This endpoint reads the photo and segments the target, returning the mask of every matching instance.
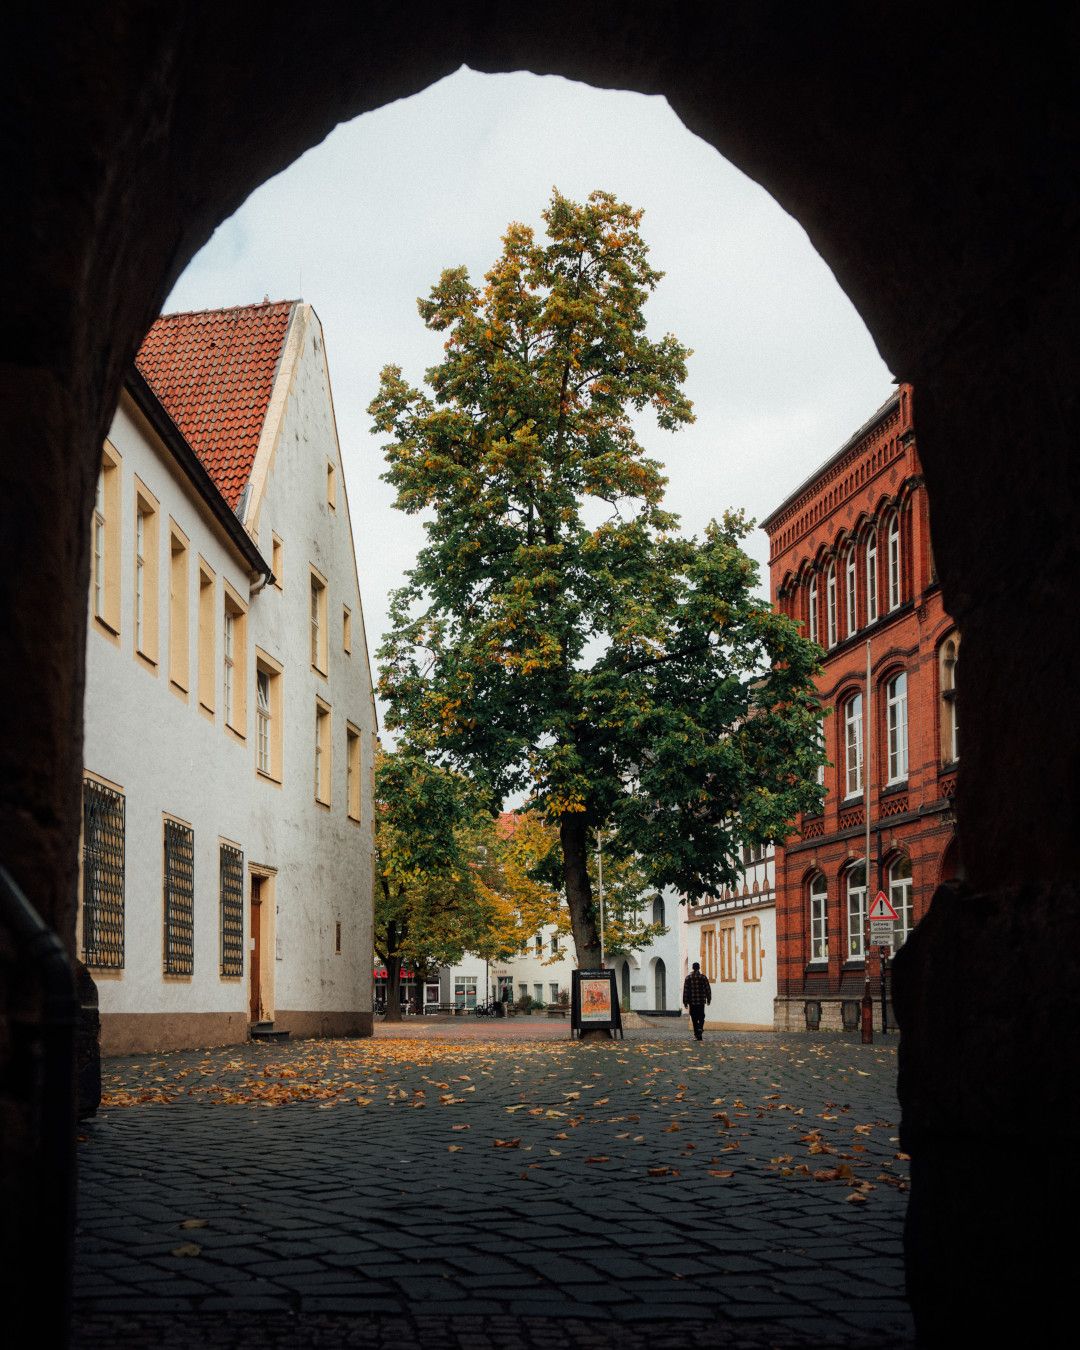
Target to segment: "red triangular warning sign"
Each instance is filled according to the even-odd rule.
[[[869,916],[870,920],[887,920],[895,922],[899,921],[899,916],[886,894],[883,890],[879,890],[870,907]]]

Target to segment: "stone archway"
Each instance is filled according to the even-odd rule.
[[[1010,1194],[1005,1221],[987,1208],[983,1178],[1006,1143],[1016,1093],[1065,1151],[1075,1145],[1077,1110],[1059,1072],[1073,1051],[1064,1030],[1080,943],[1074,834],[1080,814],[1080,706],[1072,691],[1072,613],[1077,589],[1075,436],[1080,319],[1076,316],[1079,110],[1073,97],[1080,35],[1065,7],[1032,23],[927,4],[660,6],[643,3],[547,6],[543,23],[504,5],[311,6],[285,12],[244,0],[227,6],[110,0],[86,23],[45,5],[21,14],[8,37],[14,65],[4,87],[9,212],[2,260],[7,317],[0,366],[0,598],[6,619],[0,631],[0,859],[69,945],[73,926],[89,514],[98,450],[128,362],[180,270],[212,230],[259,184],[348,117],[416,91],[465,62],[480,70],[529,70],[666,95],[685,123],[768,189],[801,222],[868,324],[886,361],[918,390],[921,453],[934,505],[934,548],[948,608],[962,627],[965,748],[955,808],[970,885],[991,897],[960,917],[938,905],[897,966],[897,1005],[905,1024],[904,1125],[917,1167],[909,1244],[915,1297],[927,1319],[943,1299],[963,1310],[965,1335],[976,1334],[970,1311],[1007,1276],[1045,1313],[1069,1280],[1055,1277],[1045,1206],[1067,1213],[1075,1193]],[[38,977],[1,934],[0,1093],[6,1126],[0,1196],[9,1274],[23,1284],[48,1243],[35,1201],[46,1171],[35,1131],[37,1088],[18,1058],[41,1024]],[[1039,972],[1039,1000],[1007,1001],[1000,982],[979,978],[1008,952],[1028,953],[1019,969]],[[970,1088],[985,1025],[994,1024],[996,1057],[973,1097]],[[952,1235],[951,1261],[924,1261],[935,1226]],[[956,985],[965,988],[965,1021],[952,1020]],[[953,984],[934,983],[930,970],[949,968]]]

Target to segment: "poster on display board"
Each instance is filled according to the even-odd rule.
[[[615,971],[604,969],[597,970],[579,969],[571,972],[571,1035],[587,1030],[606,1030],[623,1035],[621,1016],[617,992]]]

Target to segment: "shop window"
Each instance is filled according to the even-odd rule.
[[[477,988],[478,976],[454,975],[454,1000],[456,1008],[475,1008],[477,1001]],[[522,986],[524,993],[527,987]]]
[[[810,962],[826,962],[828,958],[827,897],[827,884],[823,875],[817,874],[812,879],[809,886],[810,952]]]

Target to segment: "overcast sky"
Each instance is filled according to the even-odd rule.
[[[440,356],[442,335],[426,332],[415,308],[445,267],[464,264],[477,281],[496,258],[507,222],[520,219],[538,227],[553,186],[579,202],[598,187],[645,211],[642,228],[654,265],[667,273],[645,310],[653,336],[672,331],[693,350],[686,389],[695,404],[696,424],[675,434],[646,429],[646,449],[668,467],[668,502],[692,533],[731,506],[762,519],[887,399],[893,382],[864,325],[799,226],[761,189],[683,127],[663,98],[594,89],[556,77],[482,75],[463,69],[422,93],[338,127],[324,142],[254,193],[193,260],[168,299],[169,312],[301,297],[313,305],[324,325],[372,662],[386,623],[388,593],[401,582],[422,540],[421,523],[392,509],[392,492],[380,481],[382,454],[367,413],[383,364],[398,363],[414,384]],[[757,530],[748,543],[767,589],[767,539]]]

